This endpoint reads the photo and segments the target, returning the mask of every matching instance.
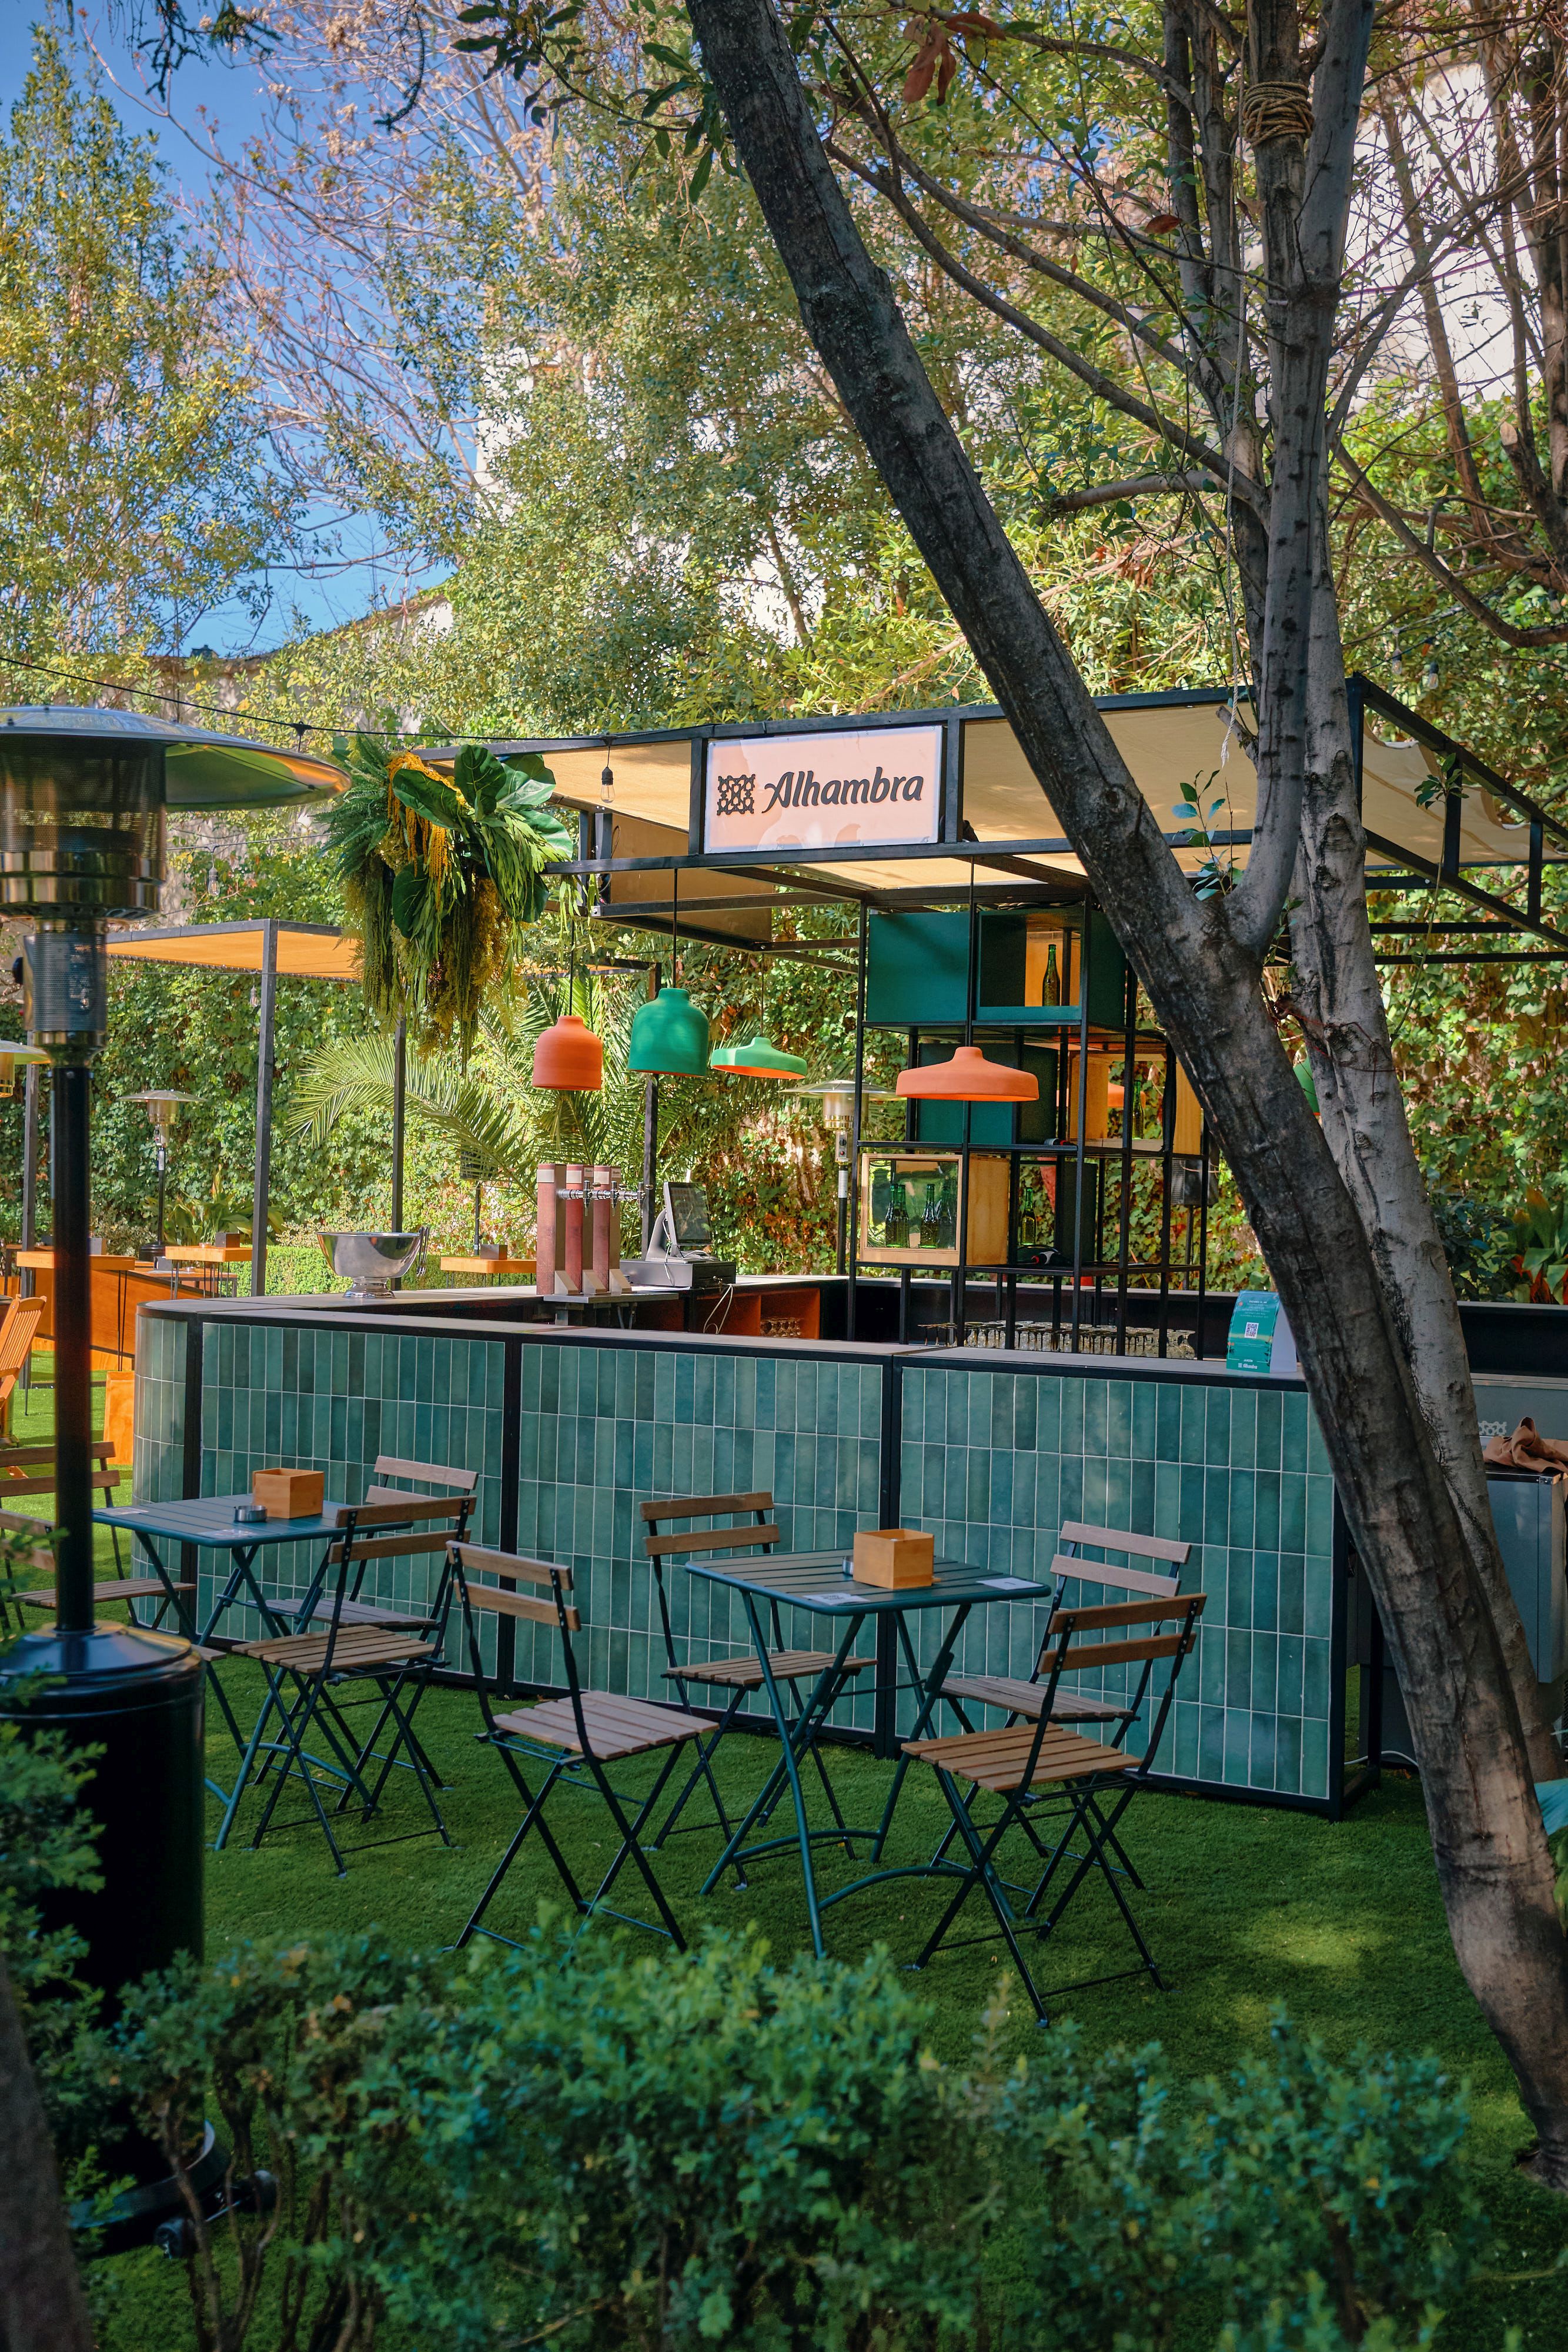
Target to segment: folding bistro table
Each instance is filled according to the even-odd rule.
[[[167,1592],[182,1633],[204,1648],[231,1607],[254,1606],[269,1633],[281,1635],[308,1615],[319,1594],[330,1545],[339,1538],[338,1512],[344,1507],[328,1497],[319,1516],[240,1523],[234,1517],[236,1507],[251,1502],[249,1495],[232,1495],[100,1508],[93,1513],[95,1522],[129,1530]],[[186,1611],[175,1580],[160,1551],[160,1542],[230,1553],[230,1570],[199,1629]],[[262,1591],[255,1568],[258,1554],[265,1547],[300,1542],[322,1545],[321,1561],[300,1604],[285,1614]],[[240,1754],[247,1746],[215,1675],[211,1685]],[[230,1793],[209,1780],[208,1786],[225,1802]]]
[[[823,1897],[817,1891],[812,1859],[812,1843],[826,1841],[852,1851],[852,1841],[870,1842],[873,1863],[879,1861],[910,1759],[900,1755],[880,1823],[875,1830],[810,1828],[799,1769],[850,1679],[845,1667],[868,1617],[892,1617],[912,1690],[920,1704],[907,1739],[922,1738],[936,1706],[960,1634],[973,1608],[998,1601],[1049,1599],[1054,1584],[988,1572],[963,1563],[937,1559],[931,1584],[889,1589],[857,1581],[842,1549],[744,1559],[717,1557],[686,1562],[688,1573],[733,1589],[741,1599],[780,1740],[780,1759],[704,1884],[703,1894],[709,1894],[733,1862],[798,1843],[816,1954],[825,1956],[820,1914],[831,1905],[884,1878],[959,1874],[958,1866],[939,1856],[928,1863],[874,1872]],[[842,1631],[830,1664],[821,1672],[799,1714],[791,1717],[771,1668],[765,1613],[775,1603],[841,1622]],[[952,1612],[935,1659],[924,1672],[916,1660],[906,1621],[914,1612],[936,1609]],[[768,1839],[748,1847],[744,1843],[754,1825],[765,1822],[787,1782],[795,1808],[796,1835]]]

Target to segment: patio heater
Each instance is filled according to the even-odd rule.
[[[166,1185],[172,1133],[179,1108],[194,1099],[191,1095],[169,1089],[149,1089],[123,1097],[125,1101],[141,1103],[146,1107],[154,1135],[158,1182],[155,1259],[162,1260],[165,1253],[165,1223]]]
[[[203,1790],[201,1662],[193,1644],[173,1635],[95,1620],[90,1471],[89,1097],[92,1065],[106,1038],[106,921],[154,912],[164,871],[164,810],[245,808],[307,799],[340,788],[340,772],[311,756],[121,710],[50,706],[0,710],[0,909],[34,919],[23,955],[27,1042],[47,1054],[52,1071],[50,1137],[55,1257],[57,1618],[53,1626],[16,1637],[0,1656],[0,1708],[19,1679],[35,1678],[26,1720],[101,1748],[86,1796],[99,1822],[100,1890],[60,1898],[51,1923],[75,1926],[88,1946],[83,1974],[112,1998],[124,1981],[202,1947]],[[148,2143],[136,2161],[162,2165]]]
[[[852,1073],[790,1089],[787,1099],[820,1102],[821,1121],[833,1133],[837,1181],[836,1221],[836,1271],[841,1276],[847,1271],[847,1251],[852,1134],[855,1113],[855,1076]],[[861,1103],[895,1099],[891,1089],[862,1086]]]

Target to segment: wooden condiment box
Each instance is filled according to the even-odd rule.
[[[855,1580],[886,1589],[899,1589],[927,1585],[934,1581],[934,1537],[929,1533],[897,1528],[857,1532],[853,1539],[853,1570]]]
[[[264,1507],[268,1520],[280,1520],[320,1517],[325,1498],[325,1480],[322,1472],[295,1468],[274,1468],[253,1474],[252,1500]]]

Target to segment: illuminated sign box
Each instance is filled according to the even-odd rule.
[[[704,847],[707,852],[777,852],[845,845],[924,844],[938,839],[943,730],[925,726],[710,741],[706,757]]]

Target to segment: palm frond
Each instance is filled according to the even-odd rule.
[[[409,1114],[447,1133],[460,1149],[497,1170],[517,1174],[526,1168],[529,1154],[528,1133],[493,1090],[480,1081],[411,1057],[404,1097]],[[390,1040],[372,1036],[331,1049],[306,1066],[296,1081],[290,1133],[323,1145],[339,1121],[350,1111],[370,1109],[391,1118],[395,1088],[395,1044]]]

